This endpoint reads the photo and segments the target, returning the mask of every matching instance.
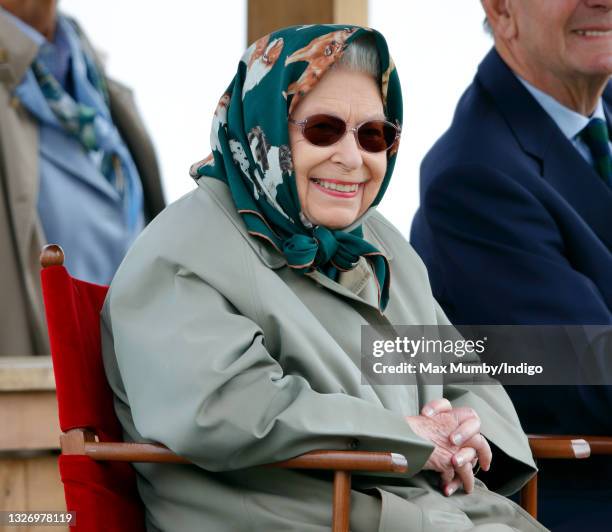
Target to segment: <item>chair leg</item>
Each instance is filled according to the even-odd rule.
[[[520,500],[521,506],[535,519],[537,519],[537,503],[538,495],[537,478],[537,474],[521,489]]]
[[[332,532],[349,532],[350,503],[351,481],[351,473],[346,471],[334,471],[333,498],[333,504],[332,509],[333,513],[332,528]]]

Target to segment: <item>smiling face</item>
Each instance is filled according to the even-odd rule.
[[[379,191],[387,169],[387,152],[371,153],[360,149],[352,132],[348,132],[341,140],[331,146],[321,147],[313,145],[304,138],[299,127],[289,123],[289,135],[298,194],[303,213],[313,224],[335,229],[347,227],[368,209]],[[291,116],[297,122],[316,114],[328,114],[343,119],[351,128],[369,119],[385,119],[379,85],[370,74],[351,71],[341,67],[329,70],[318,83],[299,103]]]
[[[562,82],[602,76],[605,78],[612,74],[612,0],[510,0],[507,7],[514,21],[505,28],[516,37],[516,50],[522,61],[534,72],[543,69]]]
[[[518,3],[519,24],[522,28],[524,46],[532,50],[536,57],[549,65],[550,69],[561,74],[578,76],[607,75],[612,74],[612,0],[539,0],[535,2],[531,0],[523,0]]]

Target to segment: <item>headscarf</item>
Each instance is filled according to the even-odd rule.
[[[213,120],[211,136],[211,155],[191,167],[191,177],[209,176],[222,180],[228,185],[235,205],[250,235],[264,240],[285,256],[288,266],[301,275],[316,270],[336,281],[340,272],[351,270],[363,255],[370,262],[377,282],[379,309],[383,313],[388,301],[390,274],[387,259],[378,249],[364,239],[360,220],[345,229],[332,229],[322,226],[313,226],[303,214],[298,195],[289,142],[288,117],[297,104],[340,57],[353,40],[365,35],[373,35],[381,63],[381,95],[387,119],[401,126],[402,110],[400,83],[384,37],[373,29],[343,25],[309,25],[285,28],[260,38],[248,48],[240,61],[236,75],[218,103]],[[397,144],[387,152],[387,169],[379,191],[370,208],[379,204],[387,188],[394,166],[397,149]]]

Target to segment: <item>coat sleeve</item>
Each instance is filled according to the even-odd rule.
[[[443,395],[455,407],[470,407],[479,415],[481,422],[481,432],[487,439],[493,451],[493,461],[489,472],[480,471],[479,477],[486,483],[488,487],[505,495],[509,495],[519,490],[537,471],[527,439],[512,403],[502,385],[491,379],[486,378],[481,381],[491,384],[476,384],[454,380],[444,384]],[[441,326],[451,325],[440,306],[436,303],[437,324]],[[477,357],[467,355],[462,359],[462,363],[478,362]]]
[[[113,284],[103,312],[103,336],[113,338],[106,343],[114,353],[105,352],[105,364],[113,390],[129,407],[135,428],[143,438],[161,443],[203,468],[213,471],[240,469],[290,458],[315,449],[391,451],[406,455],[411,475],[419,471],[433,450],[432,444],[415,435],[401,416],[380,406],[344,393],[318,393],[299,375],[287,374],[267,350],[264,335],[256,323],[243,315],[219,292],[197,275],[177,265],[158,259],[144,266],[132,260],[126,262]],[[125,396],[116,384],[113,367],[115,363]]]

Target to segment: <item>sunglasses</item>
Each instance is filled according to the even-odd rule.
[[[331,146],[341,140],[347,132],[351,131],[355,136],[358,146],[364,151],[375,153],[389,150],[400,136],[401,131],[400,127],[386,120],[370,120],[363,122],[352,128],[348,127],[345,121],[332,115],[322,114],[317,114],[300,121],[289,118],[289,122],[300,127],[302,134],[307,141],[316,146],[323,147]]]

